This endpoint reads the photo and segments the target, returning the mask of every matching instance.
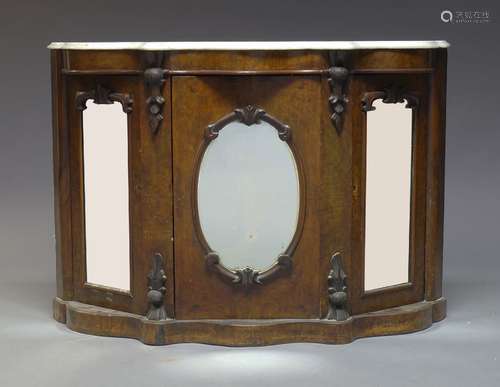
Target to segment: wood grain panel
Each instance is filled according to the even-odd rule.
[[[57,296],[68,301],[73,298],[73,266],[71,220],[71,189],[70,176],[71,172],[69,150],[69,130],[67,120],[68,103],[67,98],[67,83],[61,72],[63,64],[63,58],[61,50],[52,50],[51,55],[52,102],[53,148],[53,168],[54,190],[54,209],[56,244],[56,258]]]
[[[430,54],[430,50],[357,50],[352,52],[352,69],[360,70],[361,69],[420,69],[431,68]]]
[[[428,149],[427,192],[426,245],[426,262],[425,295],[426,299],[433,300],[442,296],[443,263],[443,241],[444,207],[445,159],[446,98],[447,49],[433,50],[433,58],[435,70],[430,82],[430,107]]]
[[[416,303],[396,308],[358,315],[341,322],[314,319],[258,320],[180,320],[149,321],[142,316],[91,306],[71,301],[67,302],[56,298],[54,302],[54,318],[75,331],[88,334],[108,336],[134,338],[150,345],[161,345],[190,342],[231,346],[257,346],[298,342],[308,342],[334,344],[345,344],[362,337],[389,335],[416,332],[430,327],[434,323],[446,317],[446,299],[442,298],[433,301]]]
[[[321,95],[320,77],[173,77],[173,125],[175,237],[176,317],[180,319],[207,318],[284,318],[295,317],[306,318],[319,317],[319,227],[318,210],[320,179],[319,157],[320,143],[320,113],[321,105],[316,103]],[[270,283],[245,290],[223,281],[214,273],[207,271],[204,261],[205,253],[196,235],[192,210],[191,190],[196,164],[196,157],[203,143],[205,127],[238,107],[243,107],[250,104],[256,105],[291,127],[294,146],[302,158],[306,183],[305,214],[304,228],[293,257],[293,268],[290,275],[277,278]]]
[[[121,71],[128,70],[140,70],[143,66],[141,59],[143,55],[141,52],[130,50],[64,50],[65,62],[63,67],[67,70],[117,70]]]
[[[327,66],[326,59],[326,53],[319,51],[226,51],[191,51],[175,52],[169,54],[167,61],[167,67],[172,70],[196,70],[255,71],[278,70],[304,70],[325,69]]]
[[[351,118],[353,130],[353,199],[352,258],[353,272],[351,284],[351,306],[353,314],[363,313],[420,301],[424,299],[425,230],[426,179],[428,120],[428,75],[420,74],[410,78],[397,75],[370,75],[358,76],[352,80],[350,98],[353,107]],[[384,91],[392,86],[396,86],[418,98],[418,106],[413,112],[412,149],[411,204],[410,215],[410,230],[409,283],[387,287],[367,292],[364,291],[364,255],[366,172],[366,118],[367,114],[361,110],[361,99],[367,92]],[[382,263],[384,257],[380,257]]]
[[[119,76],[80,76],[71,78],[68,85],[71,168],[72,174],[71,186],[73,258],[73,268],[75,299],[83,302],[145,315],[148,307],[146,298],[147,286],[147,275],[151,269],[151,256],[158,251],[166,258],[167,285],[166,306],[169,315],[173,315],[173,293],[172,224],[172,210],[171,191],[172,193],[170,119],[164,120],[161,130],[154,136],[149,127],[145,101],[146,97],[143,82],[135,77]],[[133,98],[132,111],[128,116],[130,242],[131,290],[129,294],[110,288],[86,283],[84,208],[82,125],[82,112],[76,109],[74,102],[77,92],[92,90],[98,84],[116,92],[129,94]],[[164,88],[165,96],[169,101],[170,87],[168,80]],[[164,111],[166,118],[170,117],[169,103]]]

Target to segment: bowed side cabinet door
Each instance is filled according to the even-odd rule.
[[[322,76],[253,76],[173,76],[172,81],[173,177],[174,207],[175,309],[176,319],[232,319],[319,318],[321,293],[326,290],[326,277],[320,282],[320,233],[319,226],[320,148],[322,104]]]
[[[352,102],[353,174],[352,244],[351,301],[351,310],[354,315],[418,302],[424,300],[424,286],[427,152],[430,77],[427,73],[407,75],[396,74],[359,75],[353,78],[350,85],[350,98]]]
[[[171,206],[170,129],[167,121],[161,131],[153,135],[148,124],[148,115],[143,102],[147,99],[142,78],[133,76],[104,76],[76,75],[68,78],[66,92],[68,120],[68,133],[62,133],[69,138],[70,149],[69,158],[71,173],[71,225],[73,244],[73,260],[74,300],[93,305],[144,315],[148,312],[148,275],[153,269],[153,257],[159,253],[166,260],[165,271],[168,278],[172,278],[171,265]],[[165,308],[169,316],[173,314],[173,284],[170,280],[167,285]]]

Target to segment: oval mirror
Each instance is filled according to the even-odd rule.
[[[239,123],[233,114],[234,120],[224,118],[217,129],[213,125],[208,129],[217,130],[207,135],[210,141],[200,161],[197,185],[197,204],[200,227],[208,249],[216,253],[225,267],[233,270],[248,268],[260,271],[270,268],[281,254],[287,254],[297,229],[300,206],[300,196],[298,168],[291,149],[286,141],[289,137],[289,130],[287,126],[270,125],[276,120],[266,115],[270,120],[255,118],[254,122],[246,120],[240,116]],[[285,132],[279,131],[284,128]]]

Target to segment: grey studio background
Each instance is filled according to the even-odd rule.
[[[496,1],[348,1],[195,1],[191,0],[107,1],[2,1],[0,5],[0,308],[0,386],[321,386],[499,386],[500,380],[499,253],[500,186],[499,67],[500,7]],[[448,318],[427,330],[411,335],[362,339],[348,345],[294,344],[255,348],[230,348],[192,344],[158,347],[146,346],[136,340],[93,337],[72,332],[51,318],[51,302],[56,292],[51,159],[51,122],[49,52],[45,47],[51,41],[157,41],[180,40],[409,40],[445,39],[450,42],[448,72],[444,294],[448,299]],[[478,24],[443,23],[440,18],[441,10],[455,11],[489,11],[489,22]]]

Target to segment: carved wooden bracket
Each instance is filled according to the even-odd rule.
[[[205,260],[207,267],[217,272],[227,279],[231,281],[231,283],[240,285],[245,288],[247,288],[253,285],[261,285],[273,277],[281,271],[286,270],[291,270],[292,266],[292,260],[290,256],[286,254],[281,254],[274,265],[270,268],[262,272],[249,267],[235,269],[233,270],[227,268],[222,264],[221,264],[219,255],[215,252],[211,251],[206,255]]]
[[[162,95],[162,88],[165,81],[164,76],[167,71],[161,68],[163,61],[163,53],[159,52],[148,52],[147,55],[146,60],[149,66],[151,66],[144,71],[144,77],[145,83],[149,96],[146,101],[149,117],[149,124],[151,131],[155,134],[157,133],[164,118],[162,113],[165,102],[165,100]]]
[[[87,108],[86,104],[88,100],[93,100],[97,104],[112,104],[115,102],[121,103],[124,113],[128,113],[132,112],[132,107],[133,101],[129,94],[116,93],[109,90],[98,84],[95,90],[88,91],[82,92],[77,92],[75,99],[76,108],[81,111],[85,110]]]
[[[328,313],[326,318],[339,321],[343,321],[350,317],[346,308],[347,302],[347,276],[343,270],[341,254],[337,252],[331,258],[331,269],[328,276],[328,288],[329,308]]]
[[[406,100],[405,108],[416,109],[419,103],[418,97],[413,94],[405,92],[400,87],[392,86],[387,89],[383,91],[378,91],[368,92],[363,95],[361,102],[361,107],[362,111],[366,112],[375,110],[373,104],[375,100],[380,99],[385,103],[402,103]]]
[[[330,52],[330,58],[331,66],[328,70],[328,82],[330,87],[331,93],[329,101],[331,112],[330,119],[338,134],[342,133],[343,125],[343,116],[346,106],[349,101],[345,93],[346,84],[349,76],[349,70],[345,67],[345,53],[340,51],[338,52]]]
[[[279,138],[284,141],[289,141],[291,138],[291,130],[289,126],[281,122],[272,116],[266,113],[264,110],[252,105],[249,105],[245,107],[236,109],[231,113],[223,117],[219,120],[207,127],[205,133],[205,138],[210,141],[218,137],[219,131],[225,126],[231,122],[236,121],[243,123],[248,126],[259,123],[262,121],[267,122],[277,130]]]
[[[163,320],[167,319],[167,314],[163,304],[166,291],[166,276],[163,267],[163,258],[161,254],[155,253],[152,258],[152,269],[148,276],[148,290],[147,297],[149,304],[149,308],[146,317],[151,320]]]

